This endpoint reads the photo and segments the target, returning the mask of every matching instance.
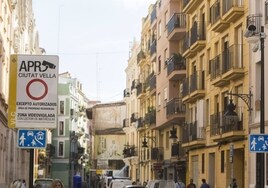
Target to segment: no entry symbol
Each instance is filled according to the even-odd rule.
[[[46,83],[46,82],[41,79],[35,79],[31,80],[27,85],[26,88],[26,92],[29,98],[33,99],[34,100],[40,100],[42,99],[47,95],[48,91],[48,87]]]

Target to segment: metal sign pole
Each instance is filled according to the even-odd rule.
[[[34,165],[34,149],[28,149],[30,150],[30,154],[29,169],[29,188],[33,188],[33,179]]]

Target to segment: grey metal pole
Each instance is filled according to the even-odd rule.
[[[264,41],[265,37],[264,30],[264,26],[261,26],[260,40],[261,50],[261,93],[261,103],[260,110],[261,108],[260,115],[260,133],[263,134],[265,133],[265,86],[264,82],[265,77],[264,62]],[[264,188],[265,186],[265,182],[264,177],[265,179],[265,157],[264,153],[257,153],[256,156],[256,188]]]
[[[29,168],[29,180],[28,185],[29,183],[29,188],[33,188],[33,180],[34,166],[34,149],[30,149],[30,153]]]

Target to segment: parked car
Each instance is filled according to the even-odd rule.
[[[43,187],[41,188],[51,188],[51,185],[53,181],[53,179],[49,178],[37,178],[36,180],[35,178],[34,185],[35,188],[37,184],[39,184]]]
[[[141,185],[127,185],[122,188],[145,188],[145,186]]]
[[[116,178],[118,179],[114,179],[110,182],[109,187],[110,188],[122,188],[127,185],[132,185],[132,181],[130,179],[122,178]]]
[[[176,183],[172,180],[152,180],[150,181],[149,181],[146,187],[147,188],[176,188]]]

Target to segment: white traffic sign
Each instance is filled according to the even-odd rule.
[[[249,148],[250,152],[257,152],[261,153],[268,152],[268,135],[266,134],[250,134],[249,141]]]
[[[10,83],[9,87],[10,89],[8,115],[8,126],[11,128],[56,128],[57,120],[57,104],[58,98],[57,94],[58,86],[58,80],[59,60],[58,56],[52,55],[11,55],[10,70]]]
[[[47,140],[47,132],[46,130],[42,130],[24,129],[19,129],[18,132],[18,147],[21,148],[37,149],[46,148]]]

